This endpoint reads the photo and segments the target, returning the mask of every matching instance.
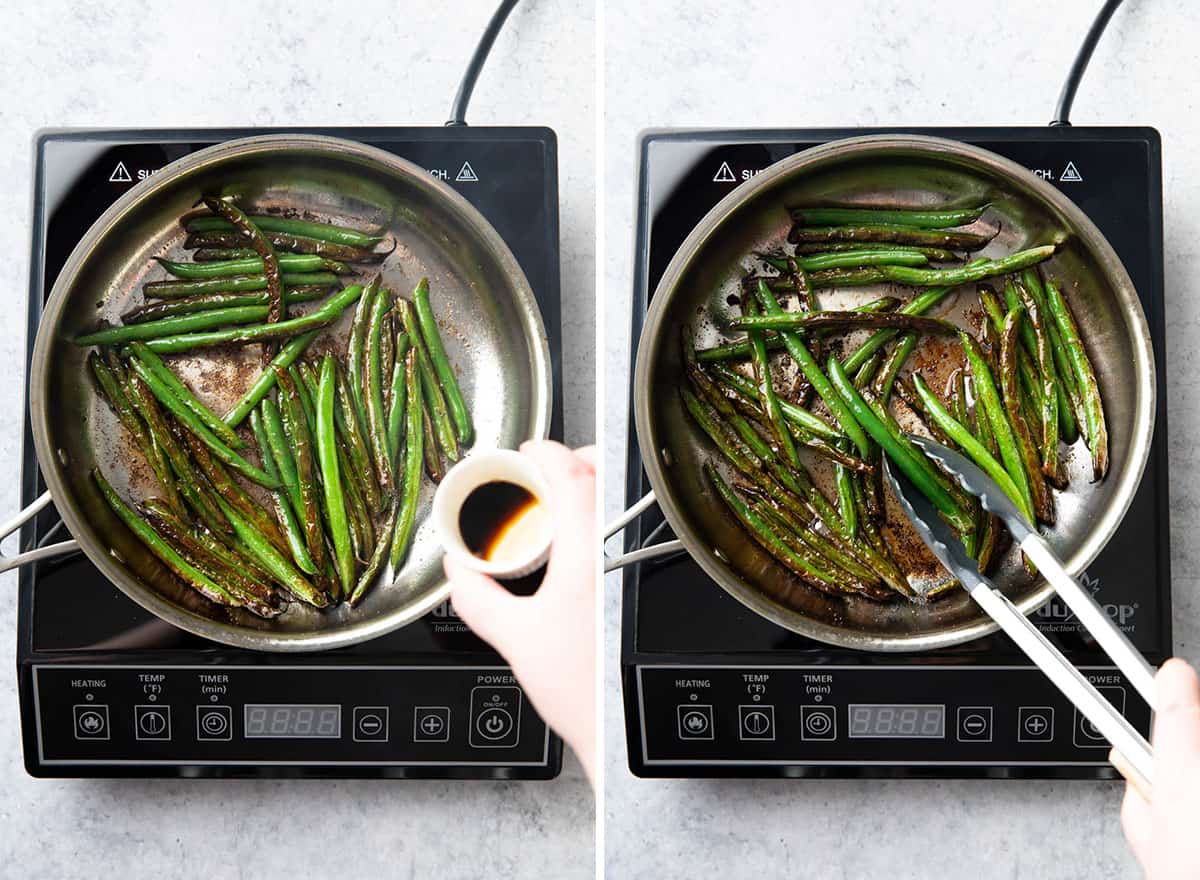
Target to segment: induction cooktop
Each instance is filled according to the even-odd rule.
[[[1116,778],[1106,759],[1108,743],[1002,633],[949,649],[917,654],[875,654],[842,650],[801,637],[756,615],[725,593],[686,555],[629,566],[623,576],[622,672],[629,765],[635,774],[646,776],[730,776],[844,777],[879,776]],[[1171,655],[1166,386],[1164,365],[1161,144],[1154,129],[1059,127],[1015,128],[650,131],[640,141],[637,234],[631,339],[638,339],[650,298],[673,255],[702,217],[738,184],[783,158],[829,140],[872,133],[925,133],[975,144],[1012,159],[1061,189],[1093,220],[1116,250],[1136,286],[1152,335],[1156,363],[1158,412],[1149,463],[1124,523],[1082,579],[1129,638],[1156,664]],[[1051,600],[1032,619],[1145,734],[1151,712],[1059,601]],[[628,442],[627,503],[632,504],[648,491],[631,416]],[[665,529],[656,509],[626,532],[627,551],[659,539]]]
[[[448,603],[400,630],[367,643],[319,654],[275,655],[235,649],[201,639],[159,620],[119,592],[82,554],[30,565],[20,572],[18,667],[26,768],[35,776],[237,776],[553,778],[561,768],[562,743],[536,714],[504,661],[457,619]],[[38,134],[27,342],[31,352],[43,305],[67,257],[91,224],[123,193],[170,162],[210,145],[254,134],[303,131],[358,140],[411,160],[456,189],[490,221],[515,254],[536,295],[550,342],[555,391],[552,436],[562,437],[561,344],[556,136],[549,128],[462,127],[53,131]],[[51,505],[20,532],[22,550],[66,537]],[[21,481],[24,505],[44,492],[26,417]]]

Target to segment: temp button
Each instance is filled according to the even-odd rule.
[[[165,705],[137,705],[135,709],[135,739],[142,741],[166,741],[171,739],[171,722],[170,707]]]
[[[520,688],[513,686],[479,686],[471,691],[471,709],[469,743],[473,748],[513,748],[519,743],[522,694]]]

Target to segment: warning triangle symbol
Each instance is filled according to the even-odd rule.
[[[108,179],[111,182],[131,182],[132,178],[123,161],[119,161]]]
[[[1083,178],[1072,161],[1069,161],[1066,167],[1060,177],[1060,181],[1069,182],[1081,182]]]
[[[468,161],[465,161],[454,179],[459,182],[477,182],[479,179]]]
[[[736,179],[727,161],[724,161],[720,166],[716,174],[713,179],[714,182],[736,182]]]

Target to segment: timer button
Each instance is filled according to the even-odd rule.
[[[478,686],[471,691],[471,712],[469,734],[469,745],[474,748],[511,748],[518,745],[520,734],[520,719],[522,692],[518,686]]]
[[[835,707],[823,705],[805,705],[801,707],[801,739],[809,741],[835,741],[837,736],[836,711]]]
[[[223,705],[197,706],[197,739],[201,741],[232,741],[232,712],[231,707]]]

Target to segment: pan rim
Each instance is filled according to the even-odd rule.
[[[327,650],[371,640],[407,625],[449,598],[450,588],[445,579],[406,609],[369,618],[336,629],[307,632],[271,632],[208,618],[170,602],[157,591],[130,574],[102,548],[102,542],[78,511],[73,496],[58,470],[44,463],[55,462],[45,401],[49,374],[47,361],[69,290],[97,245],[131,208],[153,197],[173,181],[199,167],[264,153],[299,150],[353,157],[363,163],[377,165],[427,191],[446,204],[487,248],[511,284],[521,314],[525,316],[524,334],[529,344],[532,374],[530,439],[543,439],[549,435],[553,394],[553,379],[548,337],[533,289],[513,253],[485,217],[458,192],[412,162],[381,149],[343,138],[299,133],[257,134],[229,140],[184,156],[136,184],[113,203],[87,230],[67,259],[44,306],[32,352],[29,377],[30,421],[39,468],[65,525],[90,561],[125,595],[157,617],[193,634],[234,647],[283,653]]]
[[[720,559],[689,525],[684,508],[677,504],[660,457],[644,389],[648,387],[651,365],[665,339],[662,330],[668,303],[680,282],[711,237],[750,200],[779,181],[805,169],[854,155],[921,151],[927,159],[968,159],[1005,178],[1014,179],[1068,220],[1072,229],[1096,258],[1100,271],[1109,280],[1126,315],[1132,319],[1131,339],[1137,383],[1129,461],[1116,488],[1113,502],[1101,512],[1090,534],[1068,562],[1071,574],[1076,577],[1097,557],[1125,515],[1142,480],[1154,432],[1157,402],[1156,368],[1148,323],[1134,286],[1120,258],[1094,223],[1062,192],[1013,161],[988,150],[948,138],[920,134],[885,133],[834,140],[786,157],[734,188],[704,216],[676,251],[654,291],[639,338],[634,374],[634,423],[643,465],[663,515],[692,559],[727,593],[759,615],[788,630],[834,646],[886,653],[915,652],[958,645],[994,633],[1000,628],[980,610],[976,621],[926,633],[893,635],[855,632],[811,619],[798,612],[788,613]],[[1045,580],[1015,604],[1021,613],[1028,616],[1050,600],[1055,590]]]

